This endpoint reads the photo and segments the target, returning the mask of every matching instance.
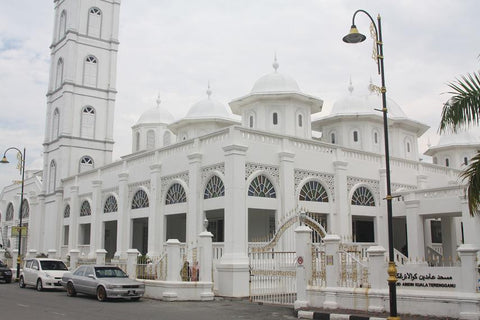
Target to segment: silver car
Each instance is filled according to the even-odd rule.
[[[61,283],[66,288],[68,296],[74,296],[78,293],[82,293],[96,296],[99,301],[104,301],[109,298],[127,298],[135,301],[141,298],[146,290],[144,284],[128,278],[127,274],[122,270],[116,266],[98,265],[81,265],[72,272],[68,272],[63,275]]]

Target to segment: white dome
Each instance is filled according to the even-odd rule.
[[[457,146],[476,145],[480,144],[480,127],[475,127],[468,130],[461,131],[454,133],[449,134],[445,134],[441,136],[438,143],[435,147],[436,148],[451,146]]]
[[[40,157],[31,162],[30,164],[26,166],[26,170],[34,171],[38,171],[43,170],[43,157]]]
[[[273,73],[271,73],[263,76],[256,81],[251,91],[252,94],[261,93],[291,92],[300,92],[300,89],[296,81],[291,77],[287,75],[276,72],[279,66],[277,62],[276,57],[273,66],[275,70]]]
[[[146,111],[142,114],[136,124],[136,125],[145,124],[159,123],[164,124],[169,124],[173,122],[174,118],[172,114],[163,108],[160,108],[160,104],[161,102],[159,97],[158,96],[156,103],[157,101],[157,106]]]
[[[189,110],[184,118],[185,119],[202,119],[211,118],[216,119],[218,118],[223,119],[227,118],[232,119],[232,114],[230,108],[226,105],[216,100],[211,98],[211,92],[210,87],[207,91],[208,97],[194,104]]]
[[[382,99],[381,95],[372,94],[360,95],[353,94],[353,87],[350,85],[349,89],[350,93],[346,96],[336,101],[333,106],[331,111],[331,115],[368,115],[370,114],[381,115],[381,113],[374,109],[382,109]],[[387,102],[388,116],[391,118],[407,118],[406,115],[398,104],[387,97]]]

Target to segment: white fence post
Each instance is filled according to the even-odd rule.
[[[461,261],[461,291],[472,295],[476,294],[479,283],[479,278],[477,260],[477,253],[479,249],[471,244],[462,244],[457,250],[459,256]],[[480,314],[477,303],[476,301],[464,301],[460,307],[460,319],[480,319]]]
[[[339,275],[338,273],[340,269],[339,258],[339,249],[341,238],[337,235],[328,234],[324,237],[325,249],[325,257],[326,261],[325,265],[326,273],[325,279],[326,287],[338,287],[339,279]],[[325,298],[323,306],[327,309],[334,309],[338,307],[335,294],[327,291],[325,295]]]
[[[167,244],[167,274],[166,281],[180,281],[181,262],[180,253],[180,244],[179,240],[175,239],[168,239]]]
[[[58,258],[57,255],[57,250],[53,249],[48,249],[47,254],[48,257],[53,259],[57,259]]]
[[[105,264],[105,260],[107,252],[105,249],[99,249],[97,250],[96,251],[96,264],[99,265],[103,265]]]
[[[371,290],[376,290],[387,289],[387,264],[385,258],[386,249],[381,246],[372,246],[367,249],[368,263],[368,269],[369,273],[368,278]],[[385,311],[383,297],[380,295],[372,295],[368,300],[368,312],[381,312]]]
[[[69,251],[70,255],[70,269],[72,270],[76,268],[78,263],[78,260],[80,252],[78,249],[73,249]]]
[[[199,280],[203,282],[212,282],[212,243],[213,233],[206,231],[199,234],[200,240],[200,252],[199,267],[200,269]]]
[[[136,249],[128,249],[127,252],[127,273],[131,279],[136,279],[137,276],[136,271],[137,262],[137,258],[140,252]]]
[[[307,289],[308,282],[312,276],[312,265],[311,242],[311,234],[312,230],[306,226],[300,226],[295,229],[295,239],[296,261],[296,281],[297,297],[294,306],[295,310],[306,307],[308,306]]]
[[[37,255],[37,250],[33,249],[30,249],[27,254],[27,258],[35,258]]]

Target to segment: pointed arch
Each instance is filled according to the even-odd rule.
[[[60,113],[57,107],[55,109],[52,115],[51,135],[51,137],[52,141],[53,140],[59,137],[59,129]]]
[[[49,170],[49,176],[48,191],[50,192],[54,192],[56,187],[56,164],[55,160],[51,160]]]
[[[118,205],[116,197],[113,195],[109,195],[105,201],[104,206],[103,212],[106,213],[117,212],[118,210]]]
[[[84,71],[83,84],[86,86],[97,87],[98,62],[97,58],[93,55],[89,55],[85,58],[84,63]]]
[[[171,185],[166,194],[165,204],[167,205],[187,202],[186,192],[182,185],[178,183],[175,183]]]
[[[135,151],[140,151],[140,132],[136,132],[135,137]]]
[[[67,15],[66,10],[63,10],[60,15],[58,27],[58,40],[62,39],[65,36],[66,32],[66,25]]]
[[[208,199],[225,196],[225,189],[224,184],[222,180],[219,176],[215,175],[213,175],[208,181],[204,191],[204,199]]]
[[[100,9],[96,7],[91,7],[88,12],[88,21],[87,34],[92,37],[97,37],[98,39],[101,35],[102,17],[102,13]]]
[[[80,160],[79,167],[79,171],[80,173],[83,172],[90,170],[94,168],[94,162],[91,156],[83,156]]]
[[[351,202],[352,205],[365,206],[375,206],[375,200],[373,194],[367,187],[363,186],[359,186],[353,193],[352,195]]]
[[[170,131],[165,131],[163,137],[163,146],[167,146],[171,144],[171,135]]]
[[[22,209],[22,219],[25,218],[29,218],[29,214],[30,208],[29,203],[27,199],[25,199],[23,200]]]
[[[88,200],[84,200],[81,205],[80,210],[80,216],[90,216],[91,214],[91,208],[90,204]]]
[[[81,137],[86,138],[90,138],[90,139],[94,138],[95,132],[95,126],[96,114],[95,109],[91,106],[86,106],[82,108],[81,119]]]
[[[139,189],[134,195],[132,199],[131,208],[132,209],[137,209],[149,207],[149,199],[147,194],[145,190],[141,189]]]
[[[251,182],[248,189],[248,196],[268,198],[276,198],[276,193],[274,185],[272,183],[265,175],[261,174],[254,178]]]
[[[318,181],[314,180],[312,180],[305,183],[302,188],[299,195],[299,200],[302,201],[325,202],[329,202],[329,200],[327,192],[323,185]]]
[[[14,208],[12,203],[11,202],[7,205],[6,216],[6,221],[12,221],[14,216]]]
[[[64,63],[63,58],[59,58],[57,62],[56,76],[55,81],[55,89],[57,89],[61,87],[63,83],[64,65]]]
[[[65,218],[69,218],[70,216],[70,211],[71,209],[69,204],[66,204],[66,205],[63,212],[63,217]]]
[[[155,147],[155,142],[156,144],[155,137],[155,131],[152,129],[151,129],[147,131],[146,144],[147,149],[154,149]]]

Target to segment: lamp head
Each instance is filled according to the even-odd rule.
[[[5,154],[2,159],[1,158],[0,163],[9,163],[9,162],[6,157]]]
[[[358,43],[363,42],[366,38],[366,36],[358,32],[358,31],[357,27],[353,24],[351,27],[349,34],[343,37],[343,41],[347,43]]]

